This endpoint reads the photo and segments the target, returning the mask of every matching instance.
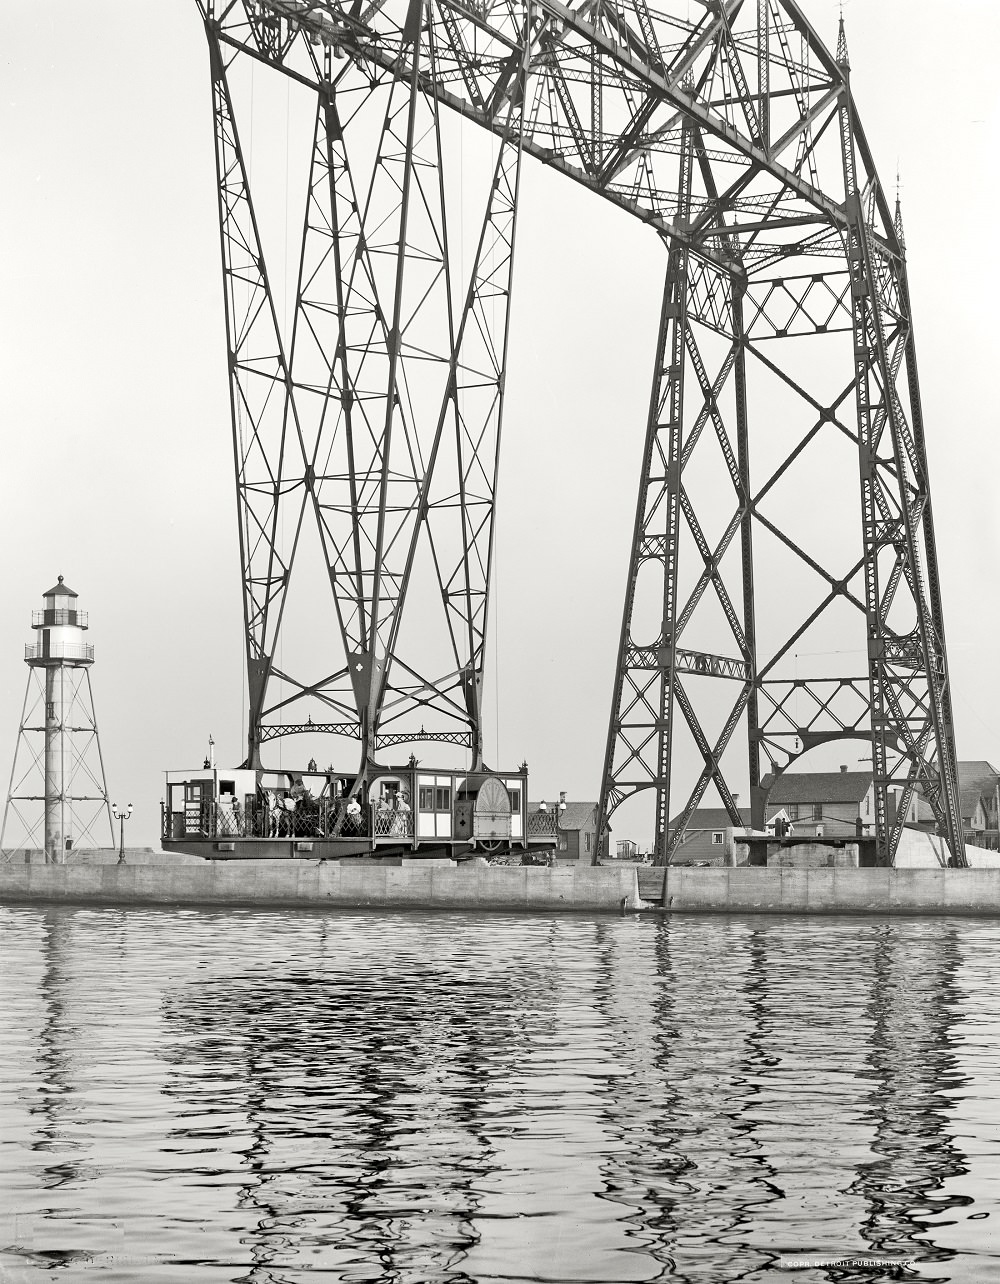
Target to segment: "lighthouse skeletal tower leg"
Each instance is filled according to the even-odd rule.
[[[65,728],[66,722],[64,669],[61,664],[45,667],[44,765],[45,772],[44,817],[44,846],[46,863],[60,863],[66,848],[66,839],[73,837],[66,832],[65,797],[64,785],[66,764],[65,743]]]
[[[0,838],[0,850],[8,857],[13,849],[43,847],[46,863],[63,863],[70,848],[96,844],[97,833],[105,822],[113,846],[114,836],[89,674],[95,648],[83,640],[89,617],[77,608],[77,596],[59,577],[57,584],[44,595],[44,610],[32,613],[37,642],[24,647],[29,676]]]

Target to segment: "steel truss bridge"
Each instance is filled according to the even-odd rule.
[[[655,794],[657,858],[666,861],[710,785],[737,826],[743,824],[722,760],[745,734],[752,824],[764,822],[763,768],[779,772],[815,745],[848,738],[871,746],[878,860],[891,863],[915,791],[928,804],[957,864],[965,864],[953,722],[917,366],[899,208],[890,208],[854,104],[844,26],[831,53],[793,0],[665,0],[658,9],[637,0],[272,0],[198,0],[210,53],[249,680],[249,763],[274,735],[317,728],[358,737],[362,770],[384,746],[428,738],[465,746],[482,766],[482,693],[520,164],[529,154],[645,223],[661,244],[665,279],[601,794],[602,833],[619,805],[645,790]],[[233,83],[247,63],[288,78],[314,94],[313,136],[291,325],[282,324],[262,243]],[[340,636],[328,640],[340,659],[320,680],[305,680],[278,665],[285,603],[302,532],[315,526]],[[476,252],[460,271],[445,170],[445,108],[491,132],[496,163],[483,184]],[[802,473],[818,443],[833,441],[851,453],[850,484],[843,489],[841,557],[804,539],[773,496],[793,472],[820,489],[824,463]],[[861,671],[798,676],[789,663],[814,625],[845,612],[859,628]],[[764,538],[820,589],[762,617],[753,557]],[[675,780],[678,735],[694,745],[700,770],[682,791]],[[434,614],[444,643],[417,662],[409,638]],[[782,438],[772,404],[795,405],[802,430]],[[639,621],[649,583],[657,610],[652,629]],[[708,490],[697,481],[709,453],[717,480]],[[302,719],[302,700],[323,710],[323,723]],[[857,556],[845,566],[842,550],[860,535]],[[414,600],[420,574],[435,586]]]

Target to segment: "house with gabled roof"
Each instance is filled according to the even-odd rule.
[[[986,826],[986,816],[982,798],[978,788],[959,788],[963,830],[966,842],[976,846],[985,846],[984,837]]]
[[[958,762],[958,771],[965,842],[993,850],[1000,850],[1000,774],[992,764],[985,760],[972,760]],[[982,814],[977,810],[976,799]]]
[[[965,844],[992,850],[1000,850],[1000,825],[997,820],[1000,813],[1000,773],[986,760],[958,762],[959,800]],[[914,791],[909,805],[906,823],[909,827],[935,831],[937,826],[932,808],[918,791]]]
[[[734,826],[732,818],[724,807],[702,807],[694,810],[671,858],[671,864],[681,865],[706,863],[720,865],[731,864],[734,858],[734,844],[736,839],[743,836],[750,826],[750,808],[737,808],[743,824],[742,828]],[[668,823],[671,837],[679,824],[681,817],[677,816]]]
[[[555,844],[555,859],[557,863],[575,863],[590,864],[594,862],[596,850],[599,804],[595,802],[569,802],[564,791],[559,794],[559,802],[528,802],[528,832],[539,834],[549,826],[554,826]]]
[[[933,809],[918,790],[914,789],[910,799],[904,823],[906,827],[932,833],[937,832],[937,823]],[[901,791],[897,791],[895,795],[895,801],[898,810]]]
[[[849,771],[845,765],[836,772],[788,772],[766,776],[760,783],[767,792],[765,820],[771,824],[783,811],[796,837],[814,836],[822,838],[851,838],[874,833],[875,826],[873,775],[872,771]]]

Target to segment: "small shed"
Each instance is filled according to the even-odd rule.
[[[734,852],[734,840],[748,831],[750,824],[750,808],[738,808],[743,824],[742,828],[735,826],[727,810],[723,807],[713,808],[698,808],[693,812],[674,852],[671,863],[679,865],[698,863],[722,864],[732,863]],[[680,821],[679,816],[670,821],[670,834],[674,833]]]
[[[529,802],[529,833],[540,834],[546,817],[554,817],[555,856],[557,863],[573,863],[590,864],[594,862],[596,853],[599,806],[597,802],[569,802],[563,792],[558,803],[547,803],[544,811],[538,802]]]

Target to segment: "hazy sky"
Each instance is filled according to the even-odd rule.
[[[237,763],[244,754],[242,627],[225,362],[207,51],[194,0],[51,0],[40,6],[0,0],[2,186],[0,190],[0,342],[7,484],[0,522],[7,562],[0,626],[0,770],[5,790],[26,677],[22,648],[42,592],[62,573],[90,612],[97,709],[112,799],[136,804],[131,841],[155,842],[164,769],[199,764],[212,732],[220,762]],[[662,254],[648,229],[530,161],[523,177],[497,536],[496,601],[492,658],[488,756],[510,764],[530,761],[533,795],[596,799],[603,756],[662,275]],[[1000,467],[993,302],[1000,292],[996,212],[998,104],[992,60],[1000,34],[995,6],[966,0],[850,0],[844,5],[857,103],[886,186],[899,166],[961,758],[1000,758],[996,687],[998,515],[994,494]],[[805,0],[804,11],[833,45],[839,6],[831,0]]]

